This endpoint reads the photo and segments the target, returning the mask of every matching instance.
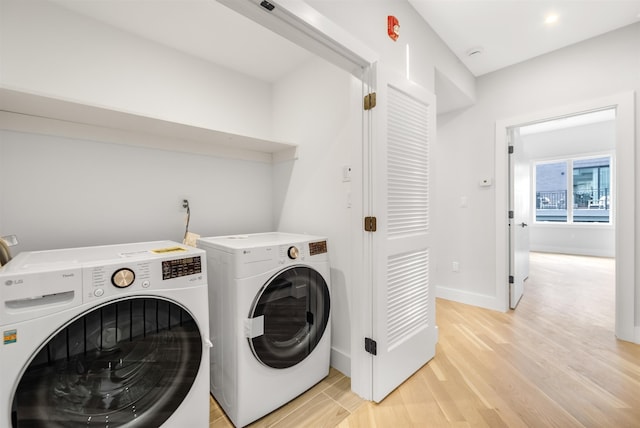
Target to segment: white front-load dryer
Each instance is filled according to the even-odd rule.
[[[169,241],[155,242],[20,253],[0,270],[0,330],[4,339],[0,349],[3,377],[0,387],[0,427],[102,427],[185,427],[204,428],[209,426],[209,344],[205,251]]]
[[[311,387],[328,375],[330,360],[330,272],[326,237],[279,233],[264,233],[236,236],[225,236],[198,239],[197,246],[206,250],[209,285],[211,352],[210,388],[213,395],[235,426],[245,426],[285,404]]]

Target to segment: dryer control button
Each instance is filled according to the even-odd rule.
[[[150,282],[148,280],[144,280],[146,281],[143,281],[141,285],[142,285],[143,288],[148,288],[150,286]]]
[[[288,250],[288,255],[290,259],[297,259],[299,255],[299,251],[297,247],[293,246],[290,246]]]
[[[104,292],[105,291],[101,288],[97,288],[99,289],[95,289],[93,294],[94,294],[95,297],[99,297],[103,296]]]

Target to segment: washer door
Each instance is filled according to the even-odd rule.
[[[23,374],[14,395],[12,406],[13,428],[28,427],[152,427],[160,427],[181,404],[197,376],[202,355],[202,340],[197,324],[186,310],[170,301],[154,298],[130,298],[95,308],[72,321],[60,330],[39,350]]]
[[[282,369],[296,365],[310,355],[322,338],[329,320],[330,306],[330,296],[327,284],[323,277],[316,270],[303,266],[297,266],[286,269],[270,279],[261,290],[254,302],[249,315],[254,324],[263,324],[263,334],[249,339],[249,343],[254,354],[259,361],[270,367]]]

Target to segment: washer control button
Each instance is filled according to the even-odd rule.
[[[150,281],[148,280],[146,280],[141,283],[143,284],[141,284],[143,288],[148,288],[150,285]]]
[[[104,289],[100,288],[96,288],[98,289],[95,289],[93,294],[94,294],[95,297],[99,297],[103,296],[104,292]]]
[[[133,283],[135,279],[135,275],[132,269],[126,268],[121,268],[116,271],[112,276],[111,281],[113,285],[119,288],[125,288],[129,286]]]

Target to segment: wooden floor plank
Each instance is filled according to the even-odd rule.
[[[321,393],[316,395],[310,400],[276,423],[270,426],[274,428],[297,428],[304,427],[333,428],[348,416],[349,412],[325,394]]]

